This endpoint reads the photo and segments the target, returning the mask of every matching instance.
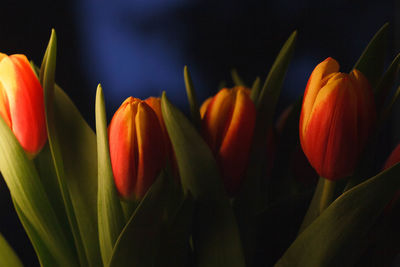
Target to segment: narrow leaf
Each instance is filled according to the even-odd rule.
[[[56,260],[52,255],[49,249],[45,243],[42,240],[37,232],[33,226],[25,216],[14,199],[12,199],[13,203],[14,206],[19,219],[24,228],[24,229],[28,236],[35,251],[36,255],[37,256],[41,266],[57,266],[57,262]]]
[[[56,133],[54,109],[54,89],[55,79],[56,57],[56,35],[53,28],[49,43],[44,56],[40,71],[40,81],[44,90],[46,117],[46,124],[48,136],[48,140],[55,169],[59,185],[68,219],[74,239],[74,241],[78,254],[79,260],[82,265],[87,265],[87,260],[83,246],[83,242],[78,227],[75,214],[73,209],[69,191],[66,182],[64,171],[64,167],[60,150],[59,145],[58,137]]]
[[[0,234],[0,266],[15,267],[22,267],[23,265],[17,255],[7,242],[4,237]]]
[[[376,92],[376,102],[377,110],[380,111],[387,97],[395,82],[398,78],[398,76],[400,68],[400,52],[392,62],[381,79],[377,87]]]
[[[110,260],[115,242],[121,232],[124,225],[124,218],[116,189],[114,183],[110,159],[107,129],[107,124],[104,97],[101,85],[99,84],[97,89],[96,100],[96,126],[97,140],[98,162],[98,203],[97,201],[99,234],[100,247],[103,264],[106,265]]]
[[[254,103],[257,103],[261,88],[261,81],[260,77],[257,77],[252,86],[251,92],[250,95],[251,98]]]
[[[338,198],[307,228],[296,239],[275,266],[322,266],[326,267],[335,266],[352,266],[357,260],[365,246],[365,242],[368,237],[368,233],[385,206],[400,187],[400,163],[393,167],[362,183],[345,192]]]
[[[199,107],[196,95],[194,86],[187,66],[185,66],[184,69],[184,77],[186,89],[187,96],[189,101],[191,114],[193,122],[197,128],[198,129],[200,129],[201,121]]]
[[[324,178],[320,177],[312,199],[306,214],[302,223],[299,230],[299,234],[301,234],[305,228],[306,228],[320,215],[320,211],[319,206],[320,208],[320,202],[324,185]]]
[[[162,219],[163,217],[165,206],[165,199],[168,199],[170,188],[167,183],[164,172],[161,173],[144,197],[126,225],[116,242],[109,266],[114,267],[137,266],[143,267],[154,266],[156,261],[157,251],[159,245],[161,230],[163,223]]]
[[[46,245],[60,266],[70,266],[75,264],[75,255],[73,250],[68,243],[63,231],[51,206],[33,163],[29,160],[16,138],[2,118],[0,118],[0,169],[3,176],[10,191],[12,197],[37,233],[37,235]]]
[[[189,239],[192,232],[192,222],[194,210],[194,201],[192,195],[187,195],[174,212],[175,213],[164,228],[158,257],[157,258],[157,266],[163,267],[167,261],[170,266],[179,267],[184,267],[188,266],[190,251]],[[170,208],[169,212],[173,212]]]
[[[193,239],[198,266],[243,266],[245,265],[240,238],[235,217],[229,200],[224,191],[216,163],[210,150],[207,145],[195,129],[180,111],[169,102],[164,92],[162,98],[162,107],[163,117],[175,152],[182,184],[184,191],[192,193],[197,203],[197,213],[194,219],[195,224],[194,229]]]
[[[285,43],[279,53],[267,77],[259,96],[257,91],[252,92],[252,99],[255,101],[257,109],[257,118],[246,176],[239,194],[234,201],[234,206],[237,219],[239,223],[241,233],[245,248],[247,248],[246,255],[246,260],[250,265],[254,252],[250,248],[254,247],[255,234],[253,230],[256,223],[256,216],[261,210],[265,209],[267,201],[267,188],[264,175],[265,171],[265,166],[268,159],[266,154],[267,148],[266,146],[268,129],[272,124],[275,110],[278,100],[285,75],[294,50],[294,47],[298,32],[294,31]]]
[[[98,229],[97,214],[97,148],[96,135],[83,118],[78,110],[69,97],[56,85],[54,98],[55,110],[55,123],[57,138],[59,141],[59,146],[61,158],[57,158],[62,162],[61,166],[64,166],[64,178],[68,186],[73,207],[73,211],[75,215],[84,250],[87,257],[89,266],[97,266],[101,265],[101,260]]]
[[[191,191],[195,199],[202,198],[209,198],[216,199],[219,195],[223,194],[223,185],[218,173],[218,169],[212,154],[207,145],[194,127],[180,111],[169,102],[164,91],[162,96],[162,100],[161,104],[164,121],[176,155],[183,188],[185,192]]]
[[[389,24],[385,23],[374,36],[365,49],[353,68],[358,70],[362,72],[368,79],[373,88],[375,89],[378,83],[383,71],[384,63],[386,52],[386,48],[388,28]]]
[[[281,90],[285,75],[294,51],[294,48],[297,37],[297,31],[294,31],[290,36],[283,46],[278,55],[273,65],[270,70],[259,96],[257,104],[257,108],[259,112],[258,116],[262,118],[266,125],[270,124],[273,118],[276,105],[280,95]]]
[[[245,82],[243,80],[238,73],[239,72],[235,69],[232,69],[231,72],[231,76],[235,86],[246,86]]]

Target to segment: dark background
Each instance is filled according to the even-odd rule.
[[[52,28],[56,29],[58,38],[57,83],[69,94],[88,122],[93,126],[94,114],[94,97],[97,84],[101,82],[105,91],[109,118],[124,99],[130,95],[142,98],[152,95],[158,95],[165,89],[172,100],[183,109],[187,109],[182,72],[184,64],[189,65],[201,101],[216,91],[221,80],[231,86],[230,71],[234,67],[249,85],[258,75],[264,79],[281,46],[293,30],[298,30],[298,39],[294,57],[287,74],[279,106],[280,110],[302,94],[309,75],[316,64],[330,56],[339,61],[344,72],[350,70],[373,35],[386,22],[390,23],[387,63],[400,51],[400,17],[400,2],[395,0],[385,1],[360,0],[350,1],[341,0],[337,1],[193,1],[163,0],[155,1],[103,1],[99,0],[49,1],[2,1],[2,13],[0,17],[0,51],[9,54],[24,53],[37,64],[41,62]],[[34,253],[14,213],[7,188],[1,180],[0,187],[0,230],[27,266],[37,266]],[[398,134],[394,130],[394,135],[389,137],[392,144],[399,142]]]

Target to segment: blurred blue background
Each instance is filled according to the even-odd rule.
[[[3,12],[0,18],[0,51],[10,54],[23,53],[38,64],[40,63],[52,28],[56,29],[58,36],[57,82],[69,94],[90,124],[94,121],[94,97],[97,84],[102,83],[105,93],[109,118],[127,96],[141,97],[158,96],[164,89],[175,104],[184,109],[188,109],[183,78],[183,65],[189,66],[200,101],[216,91],[223,80],[231,87],[230,70],[236,68],[245,81],[250,85],[257,75],[264,79],[282,45],[292,31],[297,29],[299,34],[294,57],[286,77],[279,107],[280,111],[303,93],[308,77],[315,65],[330,56],[340,61],[342,71],[349,71],[375,32],[386,22],[390,23],[387,63],[400,51],[400,16],[400,4],[398,0],[378,1],[366,0],[340,1],[291,1],[287,0],[271,1],[149,0],[123,1],[86,0],[64,1],[7,1],[2,1]],[[7,218],[0,221],[0,229],[28,266],[34,266],[35,258],[33,251],[15,217],[5,185],[1,181],[0,194],[4,196],[0,202],[1,214]],[[391,141],[398,142],[400,136],[388,136]]]

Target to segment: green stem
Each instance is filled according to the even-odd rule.
[[[324,179],[324,183],[320,201],[319,210],[320,215],[331,203],[332,202],[334,197],[335,187],[336,183],[333,181],[326,179]]]

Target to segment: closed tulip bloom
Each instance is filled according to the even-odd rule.
[[[110,156],[116,187],[122,198],[129,200],[137,200],[142,198],[153,183],[159,173],[165,162],[165,149],[161,127],[156,114],[145,102],[136,98],[128,97],[114,115],[108,129],[109,133]]]
[[[162,113],[161,106],[161,99],[158,97],[150,97],[144,100],[153,110],[156,114],[160,124],[161,128],[163,134],[165,151],[170,163],[172,168],[172,172],[177,181],[179,181],[178,177],[179,177],[178,165],[177,164],[176,159],[172,145],[165,125]]]
[[[205,102],[201,108],[203,116],[202,119],[204,137],[213,152],[220,167],[223,181],[225,185],[226,190],[230,196],[233,196],[239,189],[246,170],[254,129],[256,117],[256,109],[249,95],[250,90],[243,87],[235,87],[231,89],[225,88],[219,91],[212,99]]]
[[[364,146],[376,118],[376,114],[372,91],[368,82],[361,72],[354,70],[349,74],[339,72],[339,65],[333,58],[328,58],[315,68],[309,79],[304,95],[299,127],[301,146],[310,163],[319,175],[330,180],[336,180],[351,174],[355,167],[358,157]]]
[[[5,54],[0,53],[0,115],[11,129],[24,150],[30,158],[34,157],[43,147],[47,140],[47,135],[45,117],[44,95],[42,87],[37,77],[33,71],[27,59],[24,55],[14,55],[8,56]]]

